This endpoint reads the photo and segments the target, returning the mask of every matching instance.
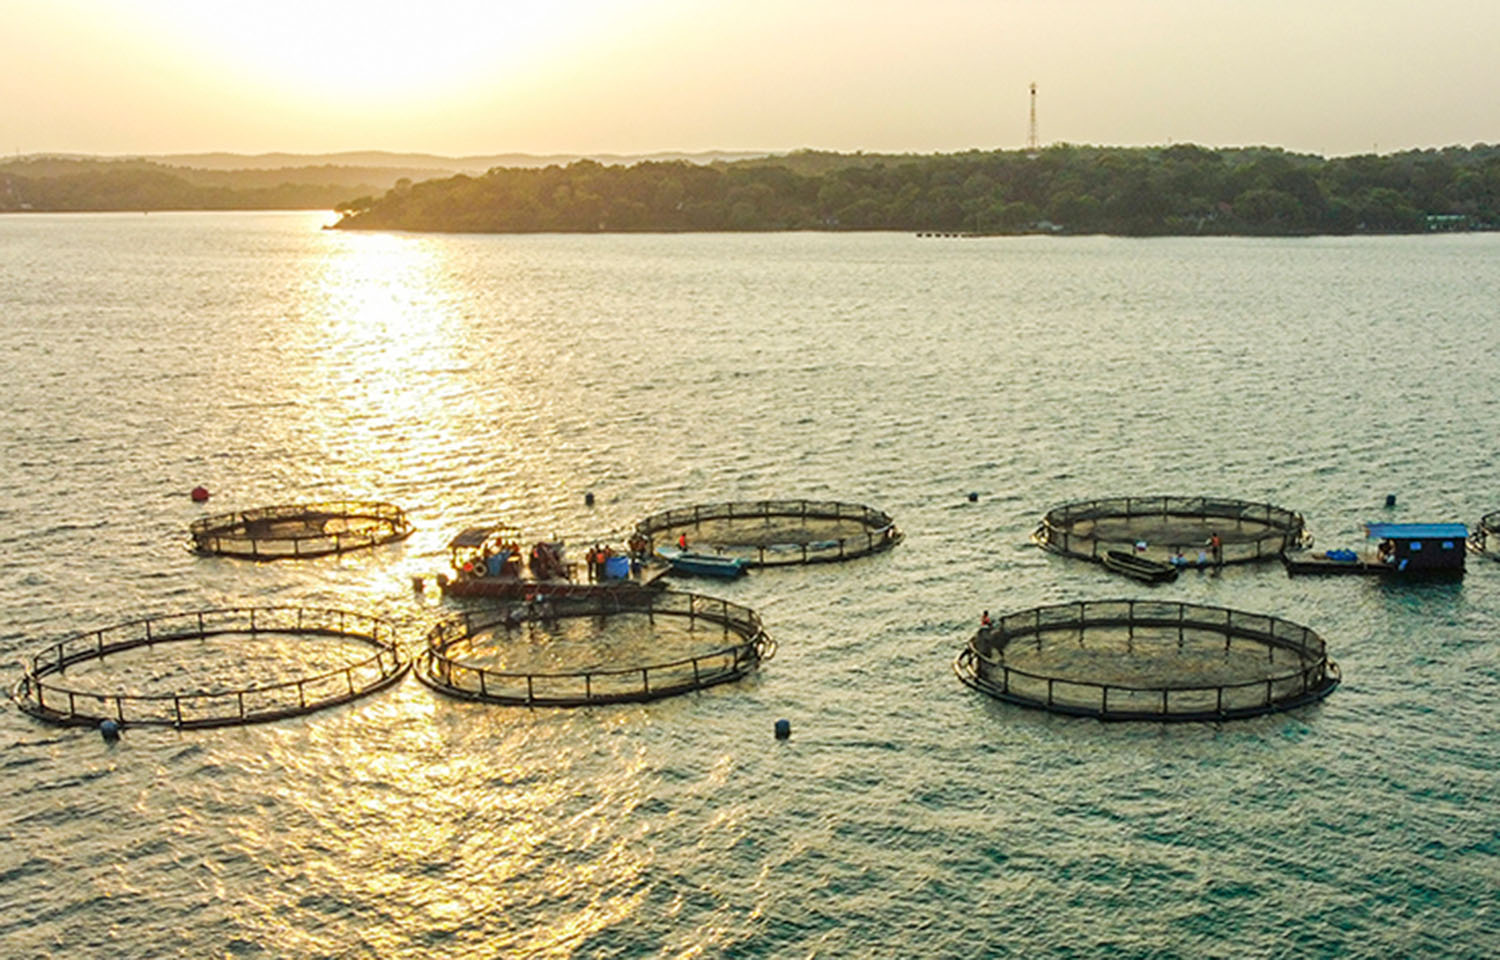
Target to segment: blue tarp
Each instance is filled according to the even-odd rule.
[[[1459,523],[1368,523],[1366,529],[1369,537],[1377,539],[1403,540],[1426,539],[1449,539],[1462,540],[1467,538],[1468,532],[1466,525]]]

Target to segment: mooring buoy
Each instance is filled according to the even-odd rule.
[[[790,738],[791,729],[789,720],[783,718],[776,721],[774,726],[775,738],[779,740],[785,740]]]
[[[210,494],[206,487],[200,485],[194,487],[190,493],[191,498],[194,502],[201,503],[205,502],[209,499]]]
[[[1395,494],[1388,494],[1385,499],[1385,508],[1392,508],[1396,506],[1396,501],[1397,499]]]
[[[584,496],[584,501],[587,506],[593,506],[595,502],[595,494],[591,491],[587,491]]]
[[[112,743],[118,741],[120,737],[120,726],[114,719],[103,719],[99,726],[99,730],[104,741]]]

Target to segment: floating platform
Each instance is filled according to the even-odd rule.
[[[624,578],[606,580],[595,583],[578,582],[568,579],[540,579],[518,576],[482,576],[460,575],[455,579],[439,578],[438,585],[445,595],[466,598],[491,598],[505,600],[523,599],[534,595],[557,596],[586,596],[594,593],[636,589],[660,589],[665,586],[663,579],[670,571],[670,567],[663,563],[644,564]]]
[[[1359,558],[1352,560],[1332,559],[1322,555],[1305,552],[1283,553],[1281,559],[1289,574],[1298,575],[1351,575],[1382,576],[1393,574],[1394,570],[1389,566],[1376,561]]]

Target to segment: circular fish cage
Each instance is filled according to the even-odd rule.
[[[1301,514],[1270,504],[1204,497],[1151,496],[1098,499],[1065,504],[1047,511],[1033,535],[1033,541],[1051,552],[1101,562],[1110,551],[1123,551],[1152,560],[1193,566],[1250,563],[1279,557],[1283,551],[1308,547],[1312,542]],[[1216,534],[1220,542],[1217,554],[1210,542]]]
[[[1493,560],[1500,560],[1500,510],[1485,515],[1481,518],[1469,538],[1470,547],[1476,552]]]
[[[1324,641],[1310,629],[1275,617],[1218,607],[1144,600],[1105,600],[1041,607],[1004,616],[975,635],[955,661],[955,671],[967,685],[1006,702],[1071,715],[1108,720],[1209,721],[1244,718],[1298,707],[1322,699],[1341,681],[1337,664],[1327,658]]]
[[[416,676],[435,689],[455,697],[498,704],[566,707],[655,700],[738,680],[774,655],[776,648],[754,610],[719,599],[683,592],[619,587],[546,596],[454,617],[437,624],[428,635],[426,648],[417,661]]]
[[[12,700],[29,715],[51,723],[96,726],[107,720],[123,726],[151,725],[190,728],[233,726],[283,719],[352,701],[399,681],[410,665],[397,643],[395,627],[388,621],[347,611],[288,607],[261,607],[202,611],[134,621],[71,636],[23,660],[23,675],[10,691]],[[175,648],[171,657],[152,656],[155,646],[195,642],[192,649]],[[294,679],[277,678],[288,663],[315,670]],[[313,639],[328,641],[324,652],[308,648]],[[71,671],[78,680],[64,684],[63,679]]]
[[[318,503],[279,505],[202,518],[189,525],[192,547],[198,553],[261,561],[295,558],[309,558],[361,549],[404,539],[414,530],[402,509],[389,503],[366,501],[334,501]]]
[[[674,544],[685,535],[690,550],[743,559],[747,567],[765,567],[843,561],[892,548],[903,536],[888,514],[863,505],[828,501],[782,500],[699,505],[656,513],[638,522],[635,534],[650,546]]]

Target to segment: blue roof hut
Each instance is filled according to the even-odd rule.
[[[1368,537],[1382,541],[1376,554],[1380,561],[1390,567],[1392,573],[1411,576],[1446,575],[1463,576],[1468,532],[1466,525],[1459,523],[1371,523],[1366,525]]]

